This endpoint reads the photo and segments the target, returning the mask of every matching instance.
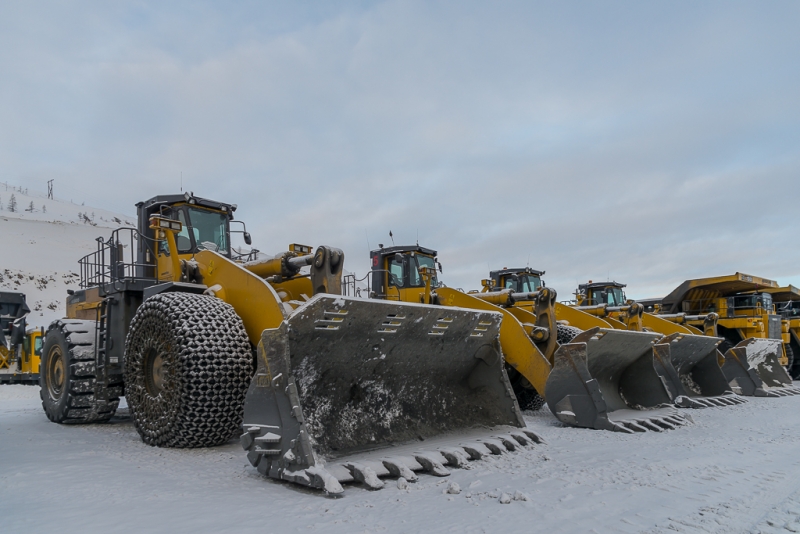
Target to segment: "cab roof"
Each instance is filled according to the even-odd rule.
[[[378,255],[384,256],[399,253],[403,253],[414,252],[435,257],[438,255],[437,251],[416,245],[399,245],[401,246],[383,247],[371,251],[371,255],[380,254]]]
[[[581,290],[595,289],[598,288],[613,287],[622,288],[627,287],[626,284],[619,283],[615,281],[597,282],[593,282],[591,281],[585,284],[579,284],[578,289]]]
[[[529,267],[523,268],[505,268],[498,270],[494,271],[490,271],[490,278],[496,278],[510,274],[531,274],[537,276],[541,276],[545,274],[545,271],[540,271],[533,269]]]
[[[137,203],[135,207],[140,208],[145,207],[149,213],[155,208],[163,205],[168,206],[185,202],[199,206],[227,212],[231,214],[237,209],[237,205],[220,202],[195,196],[191,193],[187,193],[181,194],[155,196],[145,201]]]

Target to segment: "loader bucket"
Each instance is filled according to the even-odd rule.
[[[734,394],[719,365],[717,357],[718,353],[717,349],[720,339],[712,337],[679,333],[666,336],[658,343],[669,345],[669,358],[679,378],[677,382],[679,390],[674,392],[676,405],[687,408],[699,408],[725,406],[744,403],[746,400]]]
[[[672,405],[673,400],[662,376],[656,371],[652,347],[663,336],[653,333],[593,328],[575,336],[570,343],[562,345],[555,353],[553,368],[547,381],[545,395],[549,407],[560,421],[574,426],[628,432],[671,429],[687,421]]]
[[[460,466],[469,460],[541,441],[525,425],[506,375],[498,341],[501,313],[323,295],[316,296],[294,311],[279,328],[264,331],[258,349],[258,367],[245,399],[242,443],[252,464],[263,474],[340,494],[343,482],[361,482],[374,489],[382,487],[381,476],[404,476],[408,481],[417,478],[413,471],[426,470],[438,475],[448,474],[445,465]]]
[[[748,338],[727,351],[725,355],[725,361],[722,370],[733,391],[743,396],[771,397],[786,396],[800,394],[800,389],[792,387],[792,380],[779,361],[782,340],[773,339]]]

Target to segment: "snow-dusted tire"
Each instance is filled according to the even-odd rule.
[[[576,336],[582,332],[582,330],[578,328],[558,323],[557,322],[557,341],[559,345],[562,345],[568,343]]]
[[[223,444],[240,431],[245,396],[252,375],[253,359],[249,342],[241,319],[230,305],[214,297],[183,293],[162,293],[146,300],[138,310],[131,323],[125,346],[125,371],[126,397],[135,426],[143,441],[151,446],[188,448],[213,446]]]
[[[65,320],[51,322],[45,337],[39,375],[42,405],[46,415],[53,422],[71,424],[106,422],[113,416],[118,406],[122,390],[122,383],[114,383],[107,386],[108,400],[98,400],[96,395],[104,385],[98,383],[95,374],[95,354],[96,322],[83,320]]]

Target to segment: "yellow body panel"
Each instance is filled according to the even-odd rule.
[[[287,316],[286,311],[276,291],[265,281],[224,256],[212,251],[203,250],[194,255],[194,259],[197,263],[204,284],[208,286],[215,296],[233,306],[242,320],[250,342],[256,347],[260,341],[262,332],[266,329],[278,327]]]
[[[192,255],[178,256],[174,231],[151,225],[156,231],[156,239],[166,239],[170,254],[163,254],[160,249],[157,254],[158,274],[159,281],[180,281],[181,275],[180,261],[184,259],[193,261],[197,264],[198,272],[209,293],[231,305],[242,320],[250,342],[256,347],[260,341],[262,333],[265,329],[276,328],[287,318],[287,313],[278,294],[265,280],[226,257],[209,250],[202,250]],[[305,280],[311,288],[310,281]]]
[[[625,325],[618,321],[613,320],[609,321],[605,318],[601,318],[593,316],[582,311],[560,303],[556,303],[555,308],[556,320],[570,326],[584,330],[596,327],[605,328],[609,328],[626,329]]]
[[[103,299],[99,294],[99,289],[95,287],[84,290],[82,298],[85,299],[81,302],[72,302],[78,297],[68,296],[66,307],[66,318],[72,319],[91,320],[96,320],[99,307]]]
[[[19,371],[22,373],[37,374],[39,371],[41,356],[42,330],[34,330],[27,333],[27,337],[23,352],[19,366]],[[37,341],[38,343],[38,351],[37,348]]]
[[[278,283],[271,284],[282,302],[286,302],[293,300],[302,302],[310,298],[314,293],[312,284],[309,278],[304,277],[293,279]]]

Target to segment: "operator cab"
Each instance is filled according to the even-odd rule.
[[[192,254],[204,249],[216,252],[231,259],[230,234],[230,222],[237,207],[235,204],[228,204],[193,196],[190,192],[183,195],[168,195],[158,196],[137,204],[138,214],[139,232],[153,240],[153,230],[149,228],[149,217],[157,214],[166,218],[180,221],[183,229],[176,236],[176,243],[179,254]],[[159,252],[167,254],[166,243],[162,240]],[[245,242],[249,240],[249,235],[245,234]]]
[[[762,310],[762,313],[772,313],[773,306],[772,295],[768,293],[756,293],[745,295],[736,295],[728,298],[728,309],[733,311],[734,315],[748,315],[759,308]]]
[[[510,289],[515,293],[526,293],[535,292],[545,286],[545,283],[541,277],[546,271],[538,271],[526,266],[526,268],[506,268],[499,270],[490,272],[490,276],[491,286],[490,291],[499,291],[505,289]]]
[[[425,280],[420,271],[424,266],[432,272],[431,288],[439,287],[437,271],[441,272],[441,265],[437,260],[437,251],[419,246],[402,246],[384,247],[380,244],[378,250],[370,251],[372,277],[371,282],[373,295],[377,298],[381,298],[393,300],[407,300],[402,294],[404,290],[413,288],[420,289],[425,289]]]
[[[605,304],[609,306],[621,306],[626,304],[627,298],[623,290],[626,284],[611,282],[594,283],[590,281],[586,284],[579,284],[577,294],[580,305],[596,305]]]

